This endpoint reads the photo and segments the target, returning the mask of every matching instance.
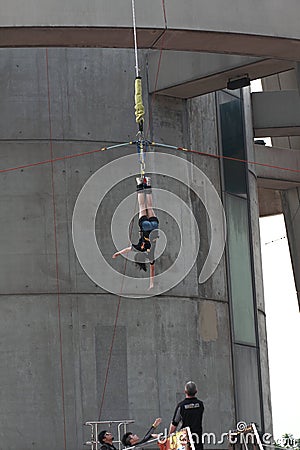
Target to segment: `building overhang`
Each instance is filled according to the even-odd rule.
[[[254,160],[256,164],[252,166],[257,178],[259,201],[259,212],[261,217],[283,213],[282,208],[280,192],[286,190],[295,188],[300,186],[300,151],[271,147],[260,145],[254,145]]]
[[[300,96],[298,91],[294,90],[287,91],[279,91],[261,92],[253,93],[251,96],[252,100],[253,122],[254,133],[255,137],[264,137],[268,136],[272,137],[279,136],[285,136],[300,135]]]
[[[226,88],[229,81],[244,77],[252,80],[288,70],[294,69],[296,63],[289,61],[271,59],[265,59],[254,57],[233,55],[189,52],[165,52],[163,58],[160,58],[160,52],[150,52],[148,59],[148,65],[149,93],[157,92],[164,95],[182,98],[189,98]],[[159,68],[159,76],[157,77],[158,66]]]

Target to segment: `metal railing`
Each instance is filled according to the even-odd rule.
[[[117,440],[114,440],[114,444],[118,444],[118,450],[121,450],[122,446],[121,438],[123,434],[127,433],[127,425],[134,423],[134,420],[128,420],[122,419],[124,420],[113,420],[93,421],[89,421],[85,422],[84,426],[90,426],[91,428],[90,436],[90,440],[85,442],[84,445],[90,446],[92,450],[99,450],[102,444],[98,440],[98,435],[101,430],[99,426],[108,426],[109,429],[112,429],[112,426],[115,426],[117,433]]]

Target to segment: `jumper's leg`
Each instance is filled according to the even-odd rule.
[[[151,178],[149,177],[144,177],[144,191],[146,195],[146,202],[147,214],[148,218],[156,216],[155,215],[153,208],[153,201],[151,185]]]
[[[144,192],[143,190],[139,190],[137,193],[138,198],[139,210],[139,218],[143,216],[147,216],[147,211],[145,199]]]
[[[139,208],[139,218],[147,215],[147,211],[146,206],[144,192],[144,186],[143,182],[144,178],[142,177],[138,177],[136,178],[137,188],[137,193]]]
[[[152,193],[151,191],[147,193],[147,190],[145,190],[146,196],[146,205],[148,218],[156,216],[155,215],[153,208],[153,200]]]

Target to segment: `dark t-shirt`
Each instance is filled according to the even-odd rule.
[[[103,450],[117,450],[115,446],[113,445],[108,444],[110,443],[105,443],[101,445],[100,449]]]
[[[187,398],[180,402],[177,406],[172,420],[172,424],[177,427],[180,422],[182,422],[182,428],[190,427],[191,433],[196,433],[199,437],[199,441],[201,444],[202,430],[202,420],[203,416],[204,408],[203,402],[195,397],[191,398]]]
[[[158,230],[156,229],[152,231],[145,231],[143,228],[143,220],[149,220],[146,216],[142,216],[139,220],[140,234],[140,238],[137,244],[132,244],[132,249],[138,251],[143,252],[147,252],[147,258],[153,265],[154,261],[154,255],[156,243],[158,236]],[[153,217],[148,221],[157,222],[158,225],[158,219],[155,217]]]
[[[141,234],[141,236],[137,244],[132,244],[133,249],[134,249],[141,252],[149,252],[151,248],[151,243],[149,237],[148,237],[143,234]]]

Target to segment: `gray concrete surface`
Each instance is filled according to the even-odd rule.
[[[262,268],[260,244],[259,217],[259,199],[257,185],[258,181],[258,166],[252,164],[248,164],[248,187],[249,191],[250,215],[252,242],[252,249],[253,267],[255,274],[254,278],[255,288],[254,290],[256,298],[257,308],[264,311],[264,296],[263,289]],[[244,120],[247,125],[245,128],[245,137],[247,152],[247,157],[248,161],[256,161],[256,151],[259,151],[259,146],[253,145],[253,134],[252,111],[252,107],[250,89],[245,87],[243,90],[244,114]]]
[[[254,7],[245,0],[239,1],[239,8],[236,8],[238,0],[226,0],[221,17],[218,0],[204,1],[201,5],[195,0],[188,0],[184,5],[178,0],[166,0],[166,16],[169,29],[180,29],[222,31],[226,32],[252,34],[278,36],[295,39],[300,39],[298,21],[300,12],[298,2],[294,0],[287,0],[284,5],[279,1],[266,0],[258,3]],[[63,4],[56,0],[50,4],[45,0],[38,3],[31,0],[24,11],[20,9],[17,0],[5,5],[5,14],[2,15],[0,25],[5,27],[28,26],[61,26],[120,27],[124,28],[132,26],[131,5],[130,1],[115,0],[114,8],[105,0],[91,3],[87,1],[81,2],[77,1]],[[165,28],[162,4],[161,0],[153,0],[150,5],[146,0],[142,0],[136,6],[136,13],[139,26],[145,28]]]
[[[299,306],[300,308],[300,297],[299,293],[300,289],[300,275],[299,244],[299,224],[300,216],[299,201],[300,191],[298,186],[297,188],[286,190],[281,193],[283,210],[287,232],[288,239],[291,256],[293,270],[295,283]]]
[[[296,174],[296,180],[298,183],[288,183],[284,186],[279,186],[278,179],[272,189],[280,189],[274,191],[277,199],[277,205],[281,207],[281,211],[284,215],[294,274],[294,278],[297,292],[299,305],[300,305],[299,294],[299,255],[298,228],[297,216],[299,205],[299,179]],[[273,92],[274,90],[294,92],[296,101],[299,99],[299,65],[297,62],[295,70],[265,78],[262,82],[264,90]],[[282,137],[274,137],[272,140],[273,145],[284,148],[280,153],[281,164],[285,163],[284,167],[292,167],[299,170],[299,161],[300,137],[291,135],[288,133]],[[285,178],[291,179],[286,173]]]
[[[265,428],[266,432],[271,434],[273,433],[272,414],[272,409],[270,387],[270,378],[268,356],[268,345],[266,327],[266,321],[265,312],[259,309],[258,312],[258,328],[260,345],[259,352],[260,363],[260,367],[262,382],[262,395],[265,407],[264,408],[264,420]]]
[[[254,164],[253,167],[259,179],[260,185],[276,189],[284,189],[295,186],[300,182],[300,172],[296,172],[300,170],[300,155],[298,150],[289,149],[259,145],[254,145],[254,161],[258,164]]]
[[[226,88],[229,80],[247,76],[252,80],[294,68],[295,64],[291,61],[257,58],[242,56],[222,54],[197,53],[193,52],[175,52],[171,51],[165,52],[163,58],[160,58],[160,51],[154,51],[149,54],[149,88],[150,92],[159,92],[160,94],[184,98],[189,98]],[[157,69],[160,60],[160,65],[159,78],[156,77]]]
[[[255,132],[255,137],[276,136],[300,135],[300,124],[299,120],[300,112],[300,99],[297,91],[289,90],[288,91],[268,92],[258,92],[252,94],[253,118],[253,124]],[[277,108],[279,104],[281,108]]]
[[[282,205],[280,191],[273,188],[268,188],[260,187],[258,188],[259,208],[259,213],[260,217],[263,217],[282,213]]]
[[[299,172],[300,168],[299,151],[294,149],[281,148],[258,145],[254,145],[254,161],[259,164],[252,165],[257,176],[257,180],[259,204],[259,213],[261,217],[271,215],[283,213],[281,196],[281,192],[295,189],[300,183],[300,176]],[[282,140],[282,138],[275,138],[275,140]]]
[[[298,89],[297,76],[297,71],[295,70],[286,72],[267,77],[262,79],[262,86],[265,92],[266,91],[295,90]],[[300,149],[300,137],[287,135],[283,137],[273,137],[272,143],[275,147],[284,148],[295,149]]]
[[[51,166],[44,164],[0,174],[1,191],[0,342],[1,361],[0,382],[0,438],[6,450],[51,449],[83,449],[82,443],[90,437],[82,422],[97,419],[104,387],[104,380],[119,299],[94,285],[82,269],[75,255],[71,233],[72,212],[79,192],[86,181],[97,169],[113,159],[132,152],[132,147],[68,159],[54,163],[54,192],[57,230],[59,295],[57,285]],[[135,430],[141,435],[156,416],[163,416],[163,426],[168,426],[176,403],[183,397],[183,383],[192,377],[199,385],[199,394],[206,406],[204,430],[218,435],[234,427],[239,413],[246,407],[245,396],[243,406],[235,405],[231,326],[231,316],[228,304],[227,265],[225,256],[214,274],[204,285],[198,285],[198,275],[208,251],[210,236],[210,223],[203,206],[187,187],[154,175],[154,183],[179,195],[194,213],[200,228],[202,240],[197,263],[184,281],[170,291],[156,298],[140,300],[122,299],[119,313],[107,387],[101,419],[131,418],[136,420]],[[133,112],[133,53],[124,50],[80,49],[49,49],[49,87],[53,153],[55,157],[73,155],[99,148],[112,142],[121,142],[134,138],[136,131]],[[2,49],[0,61],[1,105],[0,139],[1,169],[50,159],[48,90],[46,72],[46,49]],[[219,141],[215,97],[214,93],[190,100],[148,95],[145,85],[146,123],[151,139],[170,144],[195,147],[213,154],[219,154]],[[119,202],[134,190],[134,183],[128,180],[111,191],[101,206],[95,223],[99,244],[109,261],[115,249],[109,233],[112,212]],[[220,162],[209,157],[182,153],[181,157],[191,160],[209,176],[218,192],[222,193]],[[176,226],[161,213],[161,227],[177,239]],[[169,247],[164,258],[156,264],[160,271],[174,258],[174,249]],[[258,402],[257,395],[251,404],[250,413]],[[136,273],[131,263],[127,274]],[[264,390],[268,392],[268,382],[264,377]],[[266,404],[266,415],[270,415],[270,405]],[[253,212],[253,221],[257,221],[257,211]],[[257,374],[253,374],[253,383],[257,384]],[[247,373],[246,359],[242,369]],[[259,266],[256,273],[260,284]],[[243,383],[240,371],[240,390]],[[264,347],[262,351],[267,365]]]
[[[300,39],[299,26],[300,10],[298,0],[287,0],[284,4],[279,0],[265,0],[251,4],[246,0],[226,0],[221,11],[219,0],[206,0],[200,4],[197,0],[188,0],[184,4],[179,0],[166,0],[164,14],[163,3],[159,0],[154,0],[150,3],[146,0],[142,0],[137,4],[136,12],[139,31],[140,46],[178,50],[189,50],[282,58],[298,62],[300,53]],[[14,0],[8,3],[2,1],[0,5],[3,12],[0,22],[2,46],[70,46],[129,47],[133,46],[132,31],[131,5],[130,1],[115,0],[113,9],[107,0],[96,2],[78,0],[62,4],[57,0],[50,3],[45,0],[38,2],[31,0],[27,3],[26,9],[20,8],[19,0]]]

